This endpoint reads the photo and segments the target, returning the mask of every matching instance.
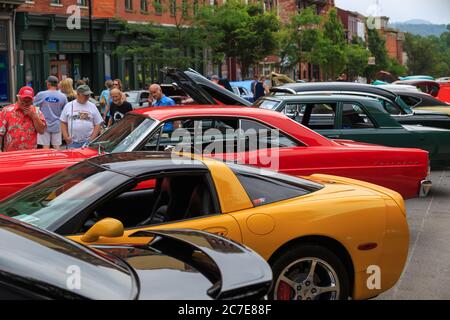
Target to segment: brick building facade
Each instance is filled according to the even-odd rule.
[[[29,84],[39,91],[45,86],[45,80],[51,73],[61,78],[70,77],[76,80],[89,76],[94,69],[94,78],[90,79],[91,85],[97,94],[101,90],[106,79],[119,78],[124,82],[125,89],[135,89],[142,88],[157,77],[159,66],[144,66],[138,58],[120,57],[114,54],[115,49],[122,44],[127,43],[127,39],[117,35],[121,27],[117,19],[125,20],[130,23],[147,23],[151,22],[165,26],[170,26],[181,21],[182,7],[188,0],[163,0],[163,10],[152,0],[92,0],[93,34],[94,56],[90,57],[89,16],[89,0],[36,0],[27,2],[17,9],[16,33],[17,53],[21,56],[22,62],[17,71],[17,85]],[[81,30],[67,30],[67,18],[73,13],[69,9],[72,5],[77,5],[81,15]],[[194,10],[194,5],[198,5],[198,0],[189,0],[193,5],[187,6],[188,10]],[[176,5],[174,10],[165,7],[172,3]],[[202,66],[196,66],[202,72]]]
[[[396,60],[402,65],[406,64],[404,50],[405,34],[397,29],[389,27],[389,17],[381,17],[377,18],[381,21],[379,32],[386,41],[386,46],[387,52],[389,57]]]

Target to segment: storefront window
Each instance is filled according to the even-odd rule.
[[[107,53],[104,54],[105,72],[105,80],[112,79],[111,64],[111,55]]]
[[[0,22],[0,102],[6,102],[10,100],[9,93],[9,81],[10,77],[9,72],[8,43],[7,28],[7,22]]]
[[[10,100],[9,97],[9,81],[8,64],[8,51],[1,51],[0,54],[0,102],[6,102]]]
[[[131,79],[133,79],[133,61],[130,59],[129,59],[125,61],[125,76],[123,85],[125,90],[128,90],[133,89],[132,86]]]
[[[35,89],[39,89],[40,87],[38,82],[40,71],[39,55],[33,54],[26,54],[25,57],[25,84],[34,88]]]

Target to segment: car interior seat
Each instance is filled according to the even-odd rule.
[[[199,208],[197,204],[208,206],[208,202],[203,200],[209,190],[205,191],[201,189],[208,189],[201,185],[205,185],[203,175],[185,175],[181,176],[164,177],[157,179],[157,183],[155,188],[154,197],[155,201],[150,214],[148,218],[140,223],[138,225],[147,225],[180,220],[186,218],[185,215],[189,212],[188,208],[194,209],[193,213],[198,212],[198,213],[207,212],[207,209],[204,210]]]

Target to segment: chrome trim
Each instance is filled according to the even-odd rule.
[[[420,182],[420,188],[419,197],[426,197],[429,193],[432,187],[432,182],[429,180],[425,179]]]

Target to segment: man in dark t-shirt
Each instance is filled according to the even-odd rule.
[[[125,100],[123,100],[123,96],[122,92],[118,89],[112,89],[110,93],[111,99],[112,97],[112,102],[110,106],[110,118],[108,123],[108,127],[112,125],[116,122],[121,120],[125,115],[127,113],[133,110],[132,105],[128,102]]]

